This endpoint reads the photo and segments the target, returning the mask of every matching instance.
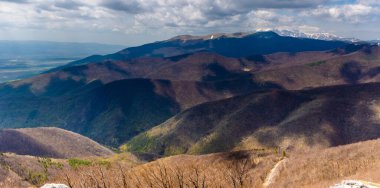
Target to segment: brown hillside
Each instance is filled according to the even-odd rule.
[[[271,187],[282,187],[286,188],[301,187],[319,188],[328,187],[341,182],[343,180],[359,180],[377,183],[380,183],[380,153],[378,148],[380,147],[380,139],[375,140],[366,141],[348,145],[329,148],[328,149],[311,151],[312,152],[291,153],[289,159],[286,163],[285,167],[280,172],[278,177]]]
[[[113,154],[113,152],[106,148],[91,140],[90,139],[75,133],[61,129],[55,128],[28,128],[24,129],[6,129],[0,130],[0,152],[9,152],[24,155],[29,155],[46,157],[63,158],[81,157],[102,156],[107,156]]]
[[[257,82],[263,81],[268,82],[275,83],[287,89],[294,90],[346,84],[352,84],[378,82],[380,81],[380,69],[379,65],[380,59],[380,47],[374,46],[372,47],[364,47],[363,49],[347,54],[333,54],[329,57],[322,53],[301,53],[292,58],[285,54],[278,54],[277,56],[273,56],[274,61],[279,63],[273,63],[254,73]]]
[[[352,86],[339,86],[306,91],[286,91],[276,90],[269,92],[254,93],[249,95],[234,98],[200,105],[190,109],[143,133],[129,141],[122,149],[166,155],[185,153],[201,154],[238,149],[247,149],[280,147],[284,149],[291,150],[317,148],[323,148],[372,139],[380,138],[379,119],[380,84],[365,84]]]

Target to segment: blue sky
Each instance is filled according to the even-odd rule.
[[[380,0],[374,0],[0,0],[0,40],[39,40],[85,42],[93,42],[119,44],[130,46],[170,38],[176,35],[185,34],[200,35],[214,33],[248,32],[265,29],[294,30],[309,33],[327,32],[344,37],[353,37],[366,40],[373,39],[380,39]]]

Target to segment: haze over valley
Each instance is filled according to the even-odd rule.
[[[0,82],[3,82],[17,79],[29,77],[48,70],[91,55],[95,54],[104,55],[123,49],[124,47],[120,45],[110,45],[90,43],[69,43],[57,42],[35,41],[0,41]]]

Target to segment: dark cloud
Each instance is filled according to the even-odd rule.
[[[242,14],[245,14],[253,10],[262,9],[290,9],[311,8],[330,1],[337,1],[335,0],[221,0],[217,1],[213,0],[194,1],[190,0],[174,0],[170,1],[158,0],[155,1],[151,0],[144,1],[132,0],[104,0],[101,6],[114,10],[134,14],[142,14],[148,12],[155,12],[159,7],[160,11],[173,12],[184,9],[184,7],[193,7],[196,11],[200,11],[204,18],[212,20],[215,19],[222,19],[226,17]]]
[[[238,14],[243,14],[249,12],[253,10],[262,9],[292,9],[311,8],[316,7],[321,4],[325,3],[330,0],[223,0],[219,1],[210,1],[204,6],[207,8],[198,7],[203,10],[204,15],[211,19],[215,19],[227,16],[232,16]]]
[[[238,5],[238,7],[245,8],[243,7],[250,8],[276,8],[274,9],[283,8],[306,8],[315,7],[321,4],[328,2],[330,0],[239,0],[241,1],[236,1]]]
[[[29,3],[29,0],[0,0],[0,2],[5,2],[18,3],[22,4]]]
[[[106,8],[118,11],[122,11],[128,13],[135,14],[140,13],[144,11],[144,9],[140,3],[134,0],[129,0],[125,1],[121,0],[113,0],[111,1],[104,1],[102,4],[101,2],[101,6],[106,7]]]
[[[61,1],[55,2],[54,6],[58,8],[73,10],[75,10],[84,5],[81,3],[76,2],[71,0],[64,0],[66,1]]]
[[[58,1],[50,1],[47,3],[45,3],[35,4],[35,10],[38,12],[44,11],[53,12],[59,11],[63,9],[66,10],[73,10],[77,11],[80,7],[85,6],[83,3],[78,2],[71,0],[60,0]]]

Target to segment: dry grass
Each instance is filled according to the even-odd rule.
[[[77,171],[73,170],[66,171],[64,175],[59,176],[56,180],[63,183],[70,183],[76,187],[96,186],[109,188],[114,187],[150,187],[154,188],[158,187],[162,188],[183,187],[264,187],[263,184],[269,173],[282,156],[281,152],[277,155],[269,152],[261,151],[241,151],[236,152],[202,155],[181,155],[163,158],[152,162],[136,166],[132,168],[127,168],[120,165],[114,165],[110,167],[93,166],[89,167],[85,167]],[[371,182],[380,182],[380,150],[380,140],[372,140],[343,146],[339,146],[326,149],[316,149],[303,152],[298,151],[285,154],[288,158],[279,169],[277,175],[272,180],[274,181],[267,187],[285,187],[298,188],[309,187],[313,188],[328,187],[347,179],[356,179]]]
[[[273,187],[309,187],[313,188],[326,187],[333,185],[340,182],[345,179],[357,179],[372,182],[380,182],[380,151],[377,149],[380,148],[380,140],[374,140],[372,141],[367,141],[344,146],[340,146],[322,150],[318,150],[302,153],[293,153],[286,164],[286,166],[280,175]]]
[[[213,187],[230,187],[239,188],[258,187],[262,185],[266,175],[278,160],[277,156],[267,152],[259,151],[242,151],[234,152],[196,156],[188,155],[182,155],[165,158],[145,164],[132,167],[127,167],[119,163],[114,163],[110,166],[95,165],[89,166],[85,166],[77,170],[71,169],[65,171],[58,176],[54,181],[55,182],[70,184],[72,188],[80,187],[100,187],[104,188],[121,187],[135,187],[168,188],[181,187],[179,188],[192,187],[202,188]]]
[[[0,155],[0,187],[8,188],[27,187],[30,185],[40,186],[47,181],[54,175],[63,169],[68,168],[68,166],[64,160],[46,158],[42,158],[30,156],[23,156],[9,153],[5,153]]]
[[[89,169],[98,169],[94,167],[99,167],[110,176],[111,164],[116,167],[123,166],[123,169],[130,169],[130,168],[141,164],[141,162],[133,155],[129,153],[117,154],[107,158],[94,157],[88,158],[57,159],[45,158],[13,154],[11,153],[4,153],[0,155],[0,188],[8,188],[27,187],[31,185],[36,186],[40,186],[47,182],[54,182],[54,177],[65,175],[64,173],[69,171],[78,172],[86,167]],[[86,171],[97,177],[98,171]],[[116,168],[117,171],[120,168]]]
[[[49,177],[46,182],[64,183],[74,188],[91,187],[108,188],[119,187],[123,188],[146,187],[156,188],[193,187],[203,188],[224,187],[242,188],[247,187],[264,187],[264,182],[271,171],[283,156],[282,152],[272,152],[262,150],[258,151],[242,151],[201,155],[179,155],[160,159],[145,164],[135,160],[135,156],[128,154],[115,155],[111,158],[83,159],[91,161],[91,165],[83,165],[73,168],[68,165],[67,161],[53,160],[53,162],[62,162],[63,168],[57,170],[53,165],[48,168]],[[278,170],[269,187],[284,188],[288,187],[295,188],[309,187],[313,188],[328,187],[347,179],[354,179],[372,182],[380,182],[380,150],[380,139],[324,149],[317,149],[304,152],[296,152],[286,153],[287,159]],[[2,156],[2,168],[0,168],[0,180],[2,187],[22,187],[21,184],[25,178],[20,171],[26,166],[33,169],[37,172],[44,172],[44,166],[34,157],[8,155]],[[11,171],[7,172],[3,165],[5,160]],[[35,184],[32,180],[30,183]]]

